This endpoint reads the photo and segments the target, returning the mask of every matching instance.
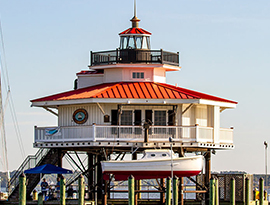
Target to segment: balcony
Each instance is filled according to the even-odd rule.
[[[96,125],[90,126],[82,126],[60,127],[35,127],[35,143],[62,142],[131,142],[145,142],[145,129],[141,126],[130,126]],[[214,139],[214,129],[211,127],[203,127],[196,125],[194,126],[150,126],[148,133],[148,142],[168,142],[168,138],[171,137],[173,138],[175,142],[209,143],[216,144],[233,144],[233,129],[229,129],[221,128],[219,134],[219,139]]]
[[[160,50],[153,50],[131,49],[123,49],[121,50],[117,49],[115,50],[105,51],[95,52],[91,52],[90,56],[91,60],[91,66],[102,65],[121,63],[137,63],[158,64],[167,64],[175,66],[179,66],[179,53],[174,53],[166,51]]]

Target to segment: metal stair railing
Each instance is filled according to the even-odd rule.
[[[19,177],[25,170],[36,167],[48,153],[50,150],[51,149],[46,149],[42,148],[40,149],[39,149],[35,155],[31,155],[27,156],[27,157],[20,166],[10,180],[8,187],[9,193],[10,195],[19,183]]]

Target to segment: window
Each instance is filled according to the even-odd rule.
[[[132,74],[132,78],[137,79],[144,79],[144,72],[133,72]]]
[[[163,158],[164,157],[168,156],[166,154],[162,154]]]
[[[136,43],[136,45],[137,49],[141,49],[142,47],[142,37],[135,37]]]
[[[152,157],[155,157],[155,154],[151,154]]]
[[[154,121],[155,125],[160,126],[166,126],[166,111],[154,111]]]

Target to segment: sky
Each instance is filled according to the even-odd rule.
[[[137,17],[141,19],[140,26],[152,33],[151,42],[152,49],[163,49],[167,51],[180,52],[181,71],[167,73],[167,83],[191,89],[234,100],[239,103],[236,109],[226,110],[221,114],[221,127],[228,128],[234,126],[234,150],[217,151],[212,161],[212,171],[245,171],[249,173],[265,173],[264,148],[263,141],[270,141],[269,127],[270,101],[269,91],[270,85],[270,37],[270,1],[266,0],[165,0],[137,0]],[[119,46],[119,33],[131,26],[130,20],[133,16],[133,0],[61,0],[8,0],[0,0],[0,15],[4,40],[6,62],[10,83],[11,91],[26,154],[33,154],[38,150],[33,148],[34,126],[46,126],[57,125],[57,120],[55,116],[41,108],[30,107],[30,100],[44,96],[73,89],[73,84],[77,72],[88,69],[89,59],[89,51],[111,50]],[[22,162],[24,157],[19,153],[19,147],[8,107],[5,116],[9,163],[9,170],[17,169]],[[7,88],[3,82],[3,102]],[[6,73],[2,70],[2,76]]]

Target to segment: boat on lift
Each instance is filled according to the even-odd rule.
[[[192,156],[184,157],[177,157],[173,151],[167,149],[153,150],[144,150],[144,154],[142,158],[137,160],[119,161],[114,160],[106,161],[101,161],[103,175],[105,180],[108,180],[111,174],[115,175],[114,176],[115,180],[126,180],[131,174],[137,179],[146,179],[165,178],[171,176],[171,168],[173,168],[173,175],[180,177],[187,177],[197,175],[201,172],[203,164],[203,156],[201,155]]]

